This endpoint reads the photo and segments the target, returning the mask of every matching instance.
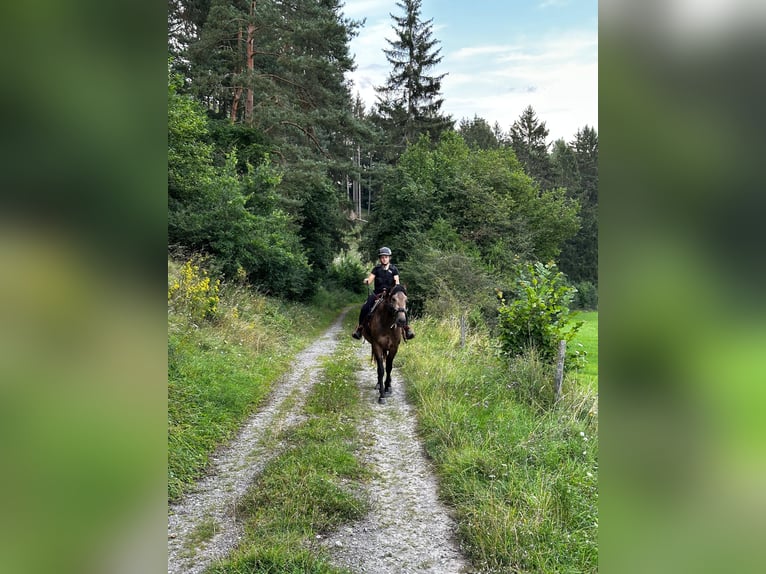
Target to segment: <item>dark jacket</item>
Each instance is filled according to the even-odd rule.
[[[390,290],[395,284],[394,277],[399,275],[398,270],[394,264],[389,264],[388,269],[384,269],[381,264],[377,264],[371,272],[375,276],[373,293],[379,294],[386,290]]]

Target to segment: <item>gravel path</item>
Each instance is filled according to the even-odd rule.
[[[170,507],[168,522],[168,574],[199,574],[215,560],[225,557],[237,543],[241,534],[241,528],[236,519],[235,510],[237,502],[268,462],[280,453],[280,447],[273,444],[273,437],[302,420],[302,408],[309,389],[317,379],[315,375],[320,368],[320,357],[330,355],[336,348],[345,313],[343,313],[322,336],[296,357],[291,373],[277,385],[265,406],[247,421],[237,437],[212,458],[212,472],[199,483],[195,491]],[[214,523],[215,535],[205,543],[194,543],[195,529],[201,526],[208,528]]]
[[[396,362],[393,373],[392,394],[384,405],[377,405],[378,391],[373,388],[377,377],[374,364],[369,362],[370,345],[363,344],[359,352],[366,366],[358,373],[358,383],[363,394],[369,397],[370,413],[363,431],[371,436],[363,456],[377,477],[368,485],[372,510],[363,520],[343,528],[320,542],[327,548],[336,564],[350,569],[356,574],[455,574],[472,572],[467,563],[461,555],[454,535],[455,525],[448,511],[437,498],[437,483],[417,436],[415,416],[406,400],[401,380],[397,375]],[[407,345],[417,345],[415,340]]]
[[[375,367],[369,360],[370,344],[359,344],[360,369],[357,380],[362,395],[369,398],[369,415],[360,431],[367,435],[361,455],[376,476],[367,486],[372,509],[365,518],[317,541],[327,549],[336,565],[347,567],[355,574],[465,574],[473,572],[461,555],[454,535],[455,525],[448,511],[437,499],[437,483],[417,437],[414,413],[408,404],[395,365],[392,392],[385,405],[377,405],[378,392],[373,388],[376,378]],[[303,404],[320,368],[320,357],[334,353],[340,335],[344,312],[320,338],[296,357],[293,370],[274,390],[266,405],[247,421],[237,438],[213,457],[211,474],[199,482],[195,491],[170,507],[168,522],[168,574],[198,574],[217,560],[225,557],[238,543],[242,532],[235,515],[236,504],[268,462],[281,452],[283,446],[273,440],[281,431],[303,420]],[[195,529],[212,527],[216,534],[204,543],[195,542]]]

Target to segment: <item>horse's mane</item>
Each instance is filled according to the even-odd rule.
[[[401,292],[407,295],[407,291],[405,286],[401,284],[396,284],[391,290],[389,294],[392,295],[398,292]]]

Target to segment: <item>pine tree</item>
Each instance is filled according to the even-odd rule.
[[[378,97],[376,114],[395,146],[401,148],[417,140],[421,134],[427,134],[434,142],[445,130],[453,128],[452,117],[442,115],[441,108],[444,101],[441,95],[441,83],[446,74],[428,75],[442,60],[437,40],[432,38],[432,20],[422,21],[421,16],[421,0],[404,0],[396,3],[405,14],[401,16],[392,15],[396,40],[387,40],[391,48],[383,51],[392,68],[385,85],[377,87]]]
[[[575,139],[569,145],[577,165],[578,183],[569,195],[580,202],[580,213],[581,227],[577,234],[565,243],[562,248],[560,269],[574,282],[591,282],[595,287],[598,283],[598,136],[594,128],[586,126],[576,132]]]
[[[354,115],[352,99],[345,74],[355,66],[348,45],[362,23],[343,18],[340,0],[295,0],[288,2],[268,0],[175,0],[175,19],[187,19],[194,36],[182,55],[189,63],[189,90],[207,107],[208,115],[219,120],[211,134],[220,138],[216,143],[222,147],[248,148],[247,160],[254,164],[258,159],[254,154],[269,154],[280,161],[284,174],[278,190],[282,199],[282,207],[301,224],[302,238],[317,271],[329,265],[336,249],[343,244],[346,175],[359,170],[351,162],[352,152],[360,141],[370,137],[363,121]]]
[[[528,106],[510,128],[510,144],[528,174],[536,180],[542,189],[552,188],[552,168],[548,154],[548,144],[546,140],[549,133],[545,123],[538,119],[532,106]]]
[[[564,139],[558,139],[553,144],[550,158],[552,167],[553,181],[554,185],[566,188],[570,197],[576,197],[580,191],[580,175],[574,150],[566,143]]]

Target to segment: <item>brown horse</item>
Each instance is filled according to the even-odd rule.
[[[363,326],[363,336],[372,346],[372,358],[377,362],[377,387],[379,391],[379,404],[385,403],[385,397],[391,395],[391,372],[394,360],[400,343],[403,338],[403,329],[407,322],[406,315],[407,294],[405,286],[395,285],[390,292],[383,294]]]

